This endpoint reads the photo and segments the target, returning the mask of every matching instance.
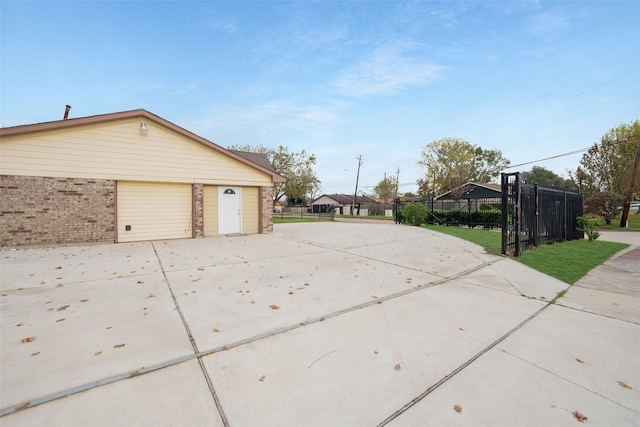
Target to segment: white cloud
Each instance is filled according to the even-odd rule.
[[[232,22],[223,20],[219,20],[215,19],[216,20],[210,20],[203,23],[203,26],[209,29],[229,34],[235,34],[237,31],[237,26]]]
[[[408,87],[425,85],[439,78],[446,67],[434,64],[420,57],[408,55],[408,51],[413,47],[413,43],[394,43],[381,46],[353,66],[347,68],[333,83],[339,92],[344,95],[354,97],[395,93]]]
[[[569,28],[570,24],[562,15],[549,12],[545,12],[533,16],[530,23],[529,29],[529,33],[534,36],[549,36],[559,31]]]
[[[206,134],[211,133],[229,135],[244,135],[249,129],[255,132],[257,128],[260,134],[277,134],[281,131],[292,131],[309,132],[315,129],[341,122],[339,114],[345,107],[346,103],[330,102],[326,104],[305,104],[286,101],[274,101],[255,105],[240,107],[218,107],[208,112],[206,116],[196,121],[192,126],[199,133]]]

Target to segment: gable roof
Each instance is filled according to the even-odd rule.
[[[485,183],[468,182],[460,186],[455,188],[440,195],[435,198],[437,200],[448,200],[457,199],[452,195],[456,194],[460,194],[459,199],[471,199],[494,198],[501,197],[501,185],[497,184]]]
[[[238,153],[224,148],[175,124],[143,109],[136,109],[127,111],[97,115],[78,118],[73,118],[40,123],[0,128],[0,137],[15,135],[22,135],[32,133],[55,130],[66,129],[81,126],[106,123],[119,120],[137,118],[141,120],[155,123],[220,153],[271,176],[274,183],[279,183],[286,182],[286,178],[274,171],[272,167],[268,167],[257,157],[243,156]]]
[[[266,154],[265,153],[249,152],[245,151],[233,150],[230,149],[228,150],[246,159],[262,166],[272,171],[277,173],[273,167]]]

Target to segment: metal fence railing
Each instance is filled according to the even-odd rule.
[[[501,177],[502,193],[502,253],[518,256],[525,250],[539,245],[570,240],[583,239],[583,233],[576,228],[577,217],[583,215],[583,195],[574,189],[562,189],[521,182],[519,173],[503,173]]]

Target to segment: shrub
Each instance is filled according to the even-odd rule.
[[[589,243],[597,239],[600,235],[599,231],[597,231],[597,228],[600,224],[597,218],[593,218],[586,216],[580,216],[576,218],[576,228],[580,231],[584,232],[587,235]]]
[[[423,204],[414,202],[410,202],[403,206],[402,210],[403,222],[415,226],[419,226],[425,223],[428,215],[428,208]]]
[[[601,215],[604,219],[606,224],[610,224],[612,220],[616,218],[618,214],[618,210],[617,206],[622,202],[622,196],[611,193],[599,192],[590,196],[585,199],[585,213],[596,215]]]

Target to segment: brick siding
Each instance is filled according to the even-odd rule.
[[[260,227],[261,233],[273,233],[273,187],[259,187],[259,196],[261,199],[262,214],[261,216],[262,226]]]
[[[0,247],[95,242],[115,242],[115,180],[13,176],[2,175],[0,179]]]
[[[193,184],[193,210],[195,237],[204,237],[204,184]]]

